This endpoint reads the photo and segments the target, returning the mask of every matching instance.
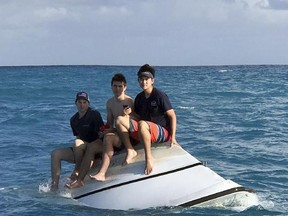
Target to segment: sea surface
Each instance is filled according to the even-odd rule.
[[[69,125],[69,119],[77,111],[74,102],[76,92],[84,90],[90,94],[91,106],[99,110],[104,120],[106,119],[105,103],[112,95],[110,84],[112,76],[119,71],[127,76],[128,85],[127,94],[134,97],[141,91],[136,76],[139,67],[131,66],[42,66],[0,67],[0,175],[0,215],[42,216],[55,215],[83,216],[98,215],[173,215],[177,216],[188,215],[259,215],[288,216],[288,66],[267,65],[243,66],[206,66],[184,67],[156,67],[156,75],[155,86],[167,93],[177,114],[177,140],[183,148],[200,160],[206,162],[209,167],[220,175],[256,191],[260,202],[256,206],[242,210],[224,207],[212,208],[201,208],[168,207],[126,211],[100,210],[79,205],[76,201],[70,199],[63,188],[57,193],[49,192],[50,174],[50,152],[57,147],[71,146],[74,138]],[[63,178],[68,177],[73,168],[71,164],[63,163]]]

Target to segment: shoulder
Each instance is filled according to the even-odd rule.
[[[111,107],[113,106],[114,102],[114,98],[113,97],[109,99],[108,99],[106,103],[106,107],[112,108]]]
[[[153,97],[155,100],[162,104],[163,107],[164,105],[164,108],[166,111],[172,109],[173,109],[172,105],[169,98],[166,93],[158,89],[155,89],[155,93]]]
[[[75,121],[73,120],[79,116],[78,112],[74,114],[70,119],[70,121]]]
[[[133,103],[134,99],[133,101],[133,98],[127,95],[125,95],[125,99],[124,100],[128,102]]]
[[[143,90],[142,92],[138,93],[135,99],[136,100],[138,98],[145,97],[145,94]]]
[[[166,93],[159,89],[154,87],[153,90],[152,94],[153,94],[159,97],[168,97]]]
[[[87,112],[93,115],[95,115],[99,116],[100,114],[100,113],[97,109],[93,108],[89,108]]]
[[[153,92],[161,94],[165,93],[163,91],[155,87],[153,88]]]
[[[110,104],[113,103],[114,99],[114,97],[112,97],[108,99],[106,103],[106,104]]]
[[[125,100],[133,100],[133,98],[131,96],[127,95],[125,95]]]

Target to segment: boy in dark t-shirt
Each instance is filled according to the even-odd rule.
[[[78,112],[73,115],[70,120],[70,124],[72,129],[73,135],[76,137],[73,148],[72,147],[60,148],[56,149],[51,152],[51,175],[52,179],[51,190],[55,190],[59,188],[58,187],[60,177],[61,169],[61,161],[63,160],[71,163],[75,163],[75,168],[71,175],[71,181],[78,175],[84,153],[88,145],[93,147],[98,150],[94,152],[102,152],[102,142],[99,138],[99,133],[100,127],[104,125],[103,120],[100,113],[96,110],[90,108],[90,101],[87,92],[79,92],[76,94],[76,98],[75,102]]]
[[[70,125],[74,136],[86,142],[91,142],[99,138],[98,129],[103,125],[103,121],[100,113],[96,110],[92,110],[89,106],[84,116],[80,118],[79,113],[80,112],[75,113],[71,118],[70,121]]]
[[[129,135],[133,138],[139,140],[144,146],[145,152],[146,166],[144,172],[147,176],[151,173],[153,168],[153,160],[151,150],[151,144],[171,141],[171,145],[175,144],[178,145],[176,138],[176,115],[167,95],[163,92],[153,86],[154,82],[155,72],[154,68],[147,64],[145,64],[138,70],[138,82],[143,91],[137,95],[134,101],[134,110],[137,118],[133,119],[128,116],[119,116],[118,119],[117,130],[127,150],[126,161],[127,164],[131,163],[135,160],[137,153],[130,142]],[[126,128],[128,124],[129,128]]]
[[[135,99],[135,107],[136,107],[135,111],[141,118],[141,120],[145,120],[154,122],[165,128],[169,131],[171,131],[170,124],[170,120],[166,113],[167,110],[173,109],[168,97],[166,94],[154,87],[149,97],[147,99],[144,91],[138,94],[136,98]]]
[[[108,127],[103,131],[103,150],[101,168],[100,166],[99,172],[94,175],[90,175],[90,178],[99,181],[106,181],[106,173],[109,167],[112,157],[114,153],[114,149],[122,149],[122,143],[117,133],[115,126],[115,121],[118,116],[125,114],[131,113],[134,108],[133,101],[131,97],[126,94],[127,84],[125,76],[121,73],[117,73],[112,77],[111,84],[111,88],[113,93],[113,97],[108,100],[106,104],[107,118],[107,123]],[[91,150],[88,146],[83,159],[78,177],[75,181],[70,183],[65,186],[71,189],[84,186],[84,179],[88,171],[90,163],[86,163],[86,159],[89,155],[93,154],[93,150]]]

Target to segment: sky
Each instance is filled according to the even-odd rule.
[[[37,65],[140,65],[147,63],[157,66],[239,65],[264,64],[288,64],[288,0],[0,0],[0,66]]]

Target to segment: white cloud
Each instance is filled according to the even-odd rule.
[[[257,5],[263,8],[267,9],[284,10],[288,10],[288,0],[262,0],[258,2],[257,1]]]
[[[115,14],[118,15],[129,15],[129,12],[126,7],[122,6],[118,7],[114,7],[100,6],[97,10],[96,8],[96,13],[100,15],[109,16],[115,16]]]
[[[221,64],[282,63],[288,61],[284,54],[288,47],[287,40],[280,35],[287,35],[287,22],[288,18],[287,1],[281,0],[159,0],[134,1],[128,0],[119,1],[115,0],[104,1],[94,0],[18,0],[0,1],[0,65],[15,64],[140,64],[144,61],[163,65],[172,64],[176,65]]]
[[[35,18],[40,17],[38,18],[42,18],[46,20],[51,20],[49,19],[56,20],[61,19],[66,17],[67,15],[67,10],[64,8],[59,8],[47,7],[43,9],[38,9],[34,11],[35,17]]]

